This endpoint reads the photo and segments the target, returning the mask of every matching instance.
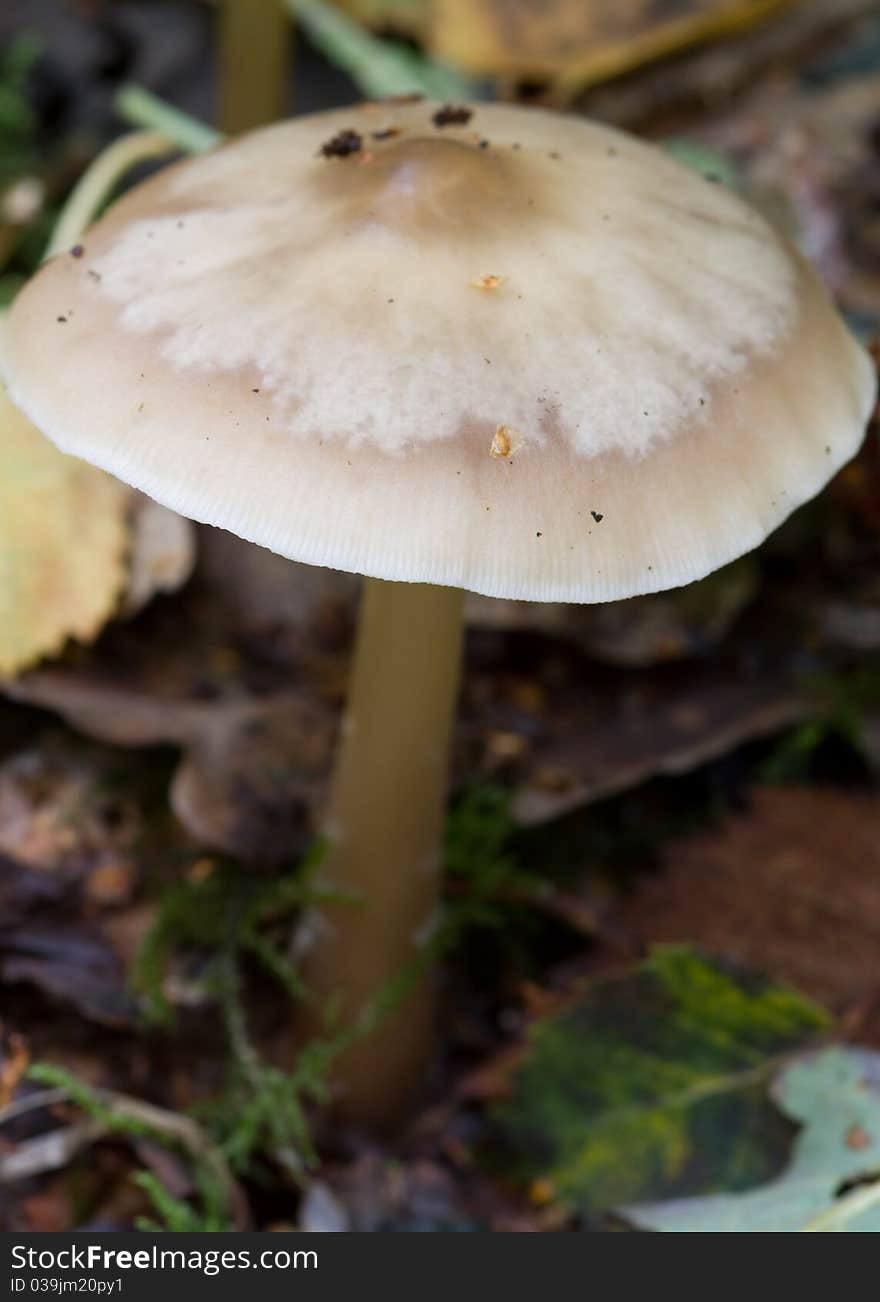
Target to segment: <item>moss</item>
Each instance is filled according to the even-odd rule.
[[[620,1202],[696,1188],[709,1189],[768,1177],[778,1156],[761,1136],[770,1127],[764,1085],[780,1056],[805,1043],[829,1025],[825,1011],[793,991],[733,970],[689,948],[658,947],[634,973],[589,985],[567,1008],[532,1026],[524,1060],[513,1077],[511,1098],[495,1113],[510,1168],[523,1178],[548,1177],[565,1201],[584,1211],[606,1209]]]

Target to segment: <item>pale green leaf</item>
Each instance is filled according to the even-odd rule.
[[[773,1091],[781,1111],[804,1127],[796,1140],[789,1166],[779,1177],[751,1191],[631,1207],[624,1213],[630,1223],[641,1229],[666,1232],[760,1232],[835,1231],[880,1232],[880,1054],[851,1048],[832,1048],[801,1058],[782,1072]]]

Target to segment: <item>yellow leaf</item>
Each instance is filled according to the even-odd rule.
[[[660,5],[651,0],[434,0],[430,47],[433,54],[473,73],[508,79],[550,81],[557,99],[569,98],[587,86],[622,73],[652,59],[662,57],[694,43],[728,35],[790,7],[797,0],[670,0]]]
[[[13,404],[4,390],[0,389],[0,676],[12,676],[42,658],[58,653],[70,637],[86,643],[96,636],[113,611],[126,581],[127,524],[130,490],[101,471],[59,452]]]

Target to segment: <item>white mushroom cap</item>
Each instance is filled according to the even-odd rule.
[[[873,369],[807,266],[750,206],[651,147],[584,120],[507,106],[475,106],[469,121],[435,126],[436,105],[408,102],[333,111],[270,127],[165,172],[129,193],[84,238],[84,251],[54,259],[19,296],[9,323],[7,369],[13,398],[59,446],[110,471],[176,511],[225,528],[293,559],[384,578],[452,585],[507,598],[593,602],[685,584],[750,550],[854,454],[876,390]]]

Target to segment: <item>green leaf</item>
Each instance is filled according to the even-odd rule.
[[[418,54],[405,45],[392,41],[381,40],[326,0],[285,0],[287,7],[298,21],[310,41],[329,61],[346,72],[366,96],[379,97],[416,92],[433,99],[467,100],[478,97],[476,83],[452,67]]]
[[[234,1228],[218,1203],[214,1189],[204,1187],[204,1182],[200,1182],[204,1203],[204,1210],[198,1210],[185,1200],[176,1197],[168,1191],[156,1175],[147,1171],[139,1171],[132,1178],[132,1182],[146,1194],[155,1213],[160,1218],[158,1222],[146,1217],[136,1218],[136,1229],[146,1233],[166,1232],[187,1233],[228,1232]]]
[[[823,1010],[791,990],[742,973],[686,948],[662,947],[632,973],[588,985],[573,1004],[532,1026],[524,1059],[514,1073],[511,1096],[496,1114],[520,1178],[549,1180],[556,1197],[570,1208],[589,1213],[648,1198],[748,1187],[774,1176],[786,1152],[789,1133],[766,1098],[766,1084],[783,1054],[798,1049],[828,1023]]]
[[[839,1231],[880,1232],[880,1054],[851,1048],[835,1048],[808,1055],[782,1071],[773,1091],[779,1107],[788,1117],[804,1126],[794,1146],[791,1162],[782,1175],[759,1188],[747,1192],[681,1200],[629,1208],[624,1213],[631,1224],[643,1229],[670,1232],[754,1232]]]
[[[742,191],[744,187],[743,180],[734,163],[729,157],[698,142],[682,138],[670,138],[663,143],[666,150],[680,161],[707,179],[716,181],[735,191]]]

